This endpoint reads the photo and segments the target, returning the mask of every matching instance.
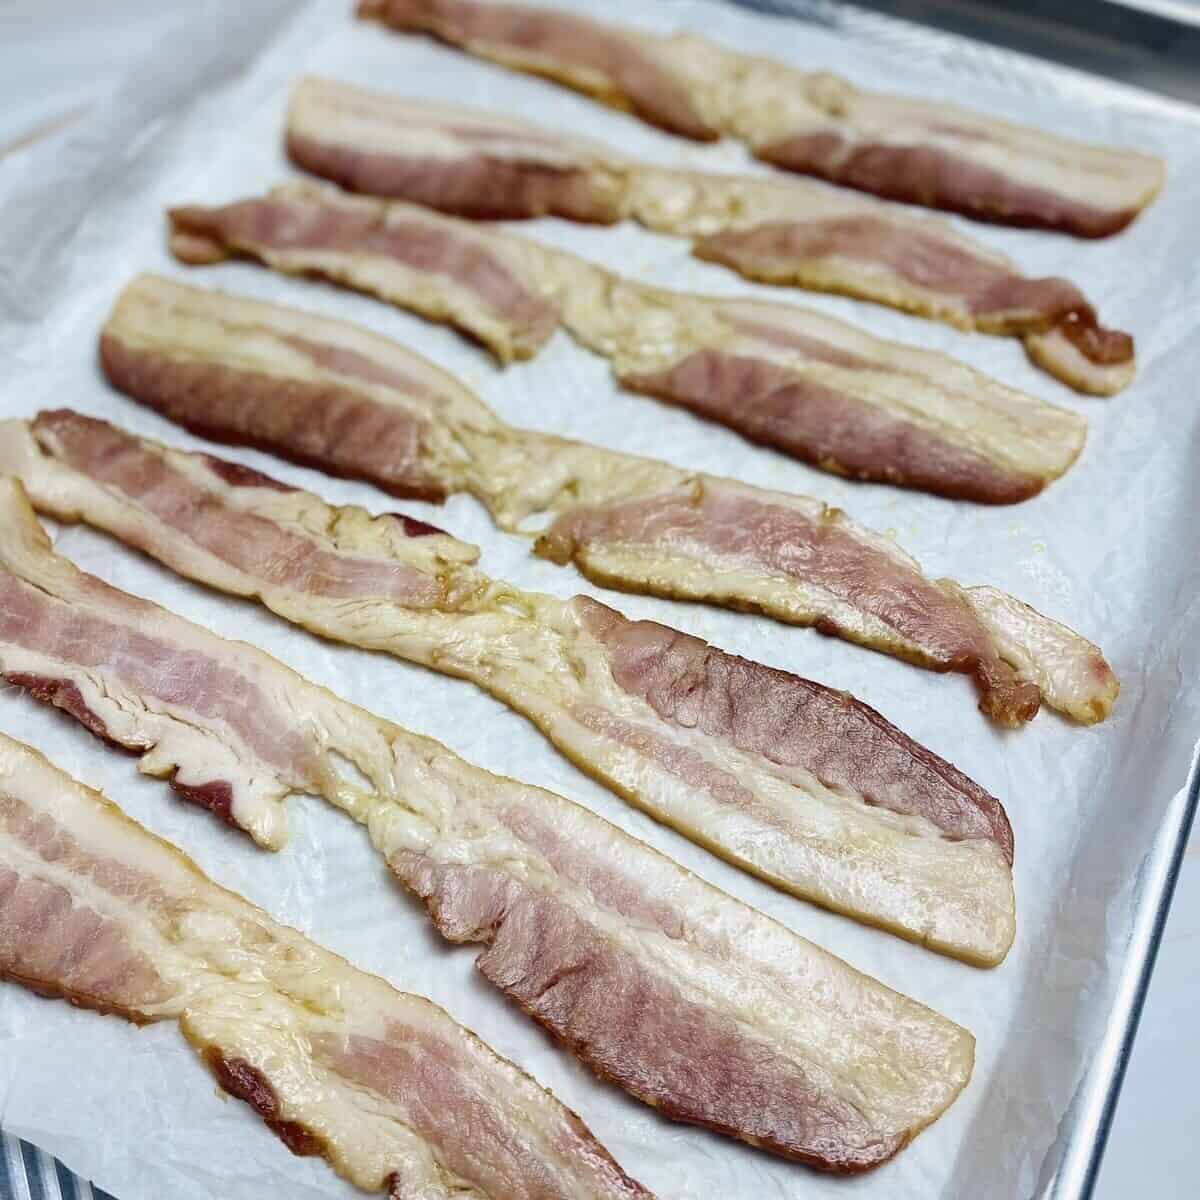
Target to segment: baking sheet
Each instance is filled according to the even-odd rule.
[[[1195,128],[1152,115],[1079,104],[911,62],[838,35],[697,1],[653,6],[610,0],[605,16],[658,28],[689,27],[747,49],[839,71],[863,85],[952,99],[1085,138],[1149,147],[1170,161],[1167,192],[1129,232],[1102,244],[973,226],[975,236],[1012,254],[1028,272],[1068,274],[1096,300],[1106,321],[1136,333],[1142,373],[1132,389],[1108,403],[1076,397],[1028,365],[1016,341],[964,335],[872,306],[751,285],[688,256],[686,243],[630,229],[585,229],[546,220],[520,229],[666,286],[798,301],[849,318],[887,336],[948,350],[1008,382],[1087,414],[1091,433],[1082,461],[1045,495],[1017,508],[988,510],[835,480],[665,406],[615,390],[606,365],[559,334],[538,361],[501,371],[461,338],[372,301],[237,263],[188,273],[165,254],[161,209],[170,202],[223,202],[291,175],[279,145],[287,85],[306,70],[385,89],[493,107],[585,133],[656,161],[755,171],[738,145],[690,146],[555,87],[351,20],[341,0],[293,5],[213,0],[191,9],[150,60],[65,148],[35,149],[0,167],[0,413],[11,416],[66,403],[176,444],[201,443],[107,389],[95,367],[95,334],[116,292],[134,271],[150,269],[360,322],[412,346],[466,379],[509,420],[824,499],[895,535],[934,574],[1004,587],[1101,643],[1124,685],[1113,719],[1087,731],[1045,714],[1023,732],[999,733],[975,711],[971,686],[764,619],[629,596],[614,600],[627,613],[664,620],[734,651],[852,690],[1003,798],[1017,834],[1018,941],[1004,966],[989,973],[952,963],[774,892],[650,821],[572,768],[522,720],[468,686],[382,657],[319,643],[254,606],[217,598],[84,529],[62,531],[59,548],[81,566],[228,635],[250,640],[351,699],[443,741],[473,761],[567,794],[860,967],[966,1024],[978,1037],[976,1076],[960,1101],[895,1162],[865,1179],[834,1181],[668,1121],[590,1076],[473,974],[474,950],[442,944],[349,821],[312,800],[294,803],[292,847],[266,856],[136,775],[131,762],[13,692],[0,693],[0,730],[29,741],[192,854],[213,877],[397,986],[430,996],[577,1109],[630,1172],[665,1197],[1015,1197],[1038,1190],[1059,1125],[1104,1028],[1132,929],[1134,884],[1170,796],[1183,782],[1199,705],[1180,685],[1196,675],[1200,549],[1194,474],[1197,349],[1200,150]],[[214,1085],[173,1028],[140,1030],[0,987],[0,1122],[124,1199],[354,1195],[322,1163],[293,1159],[242,1105],[213,1099]],[[459,496],[443,508],[403,505],[483,547],[482,567],[526,586],[567,595],[587,587],[572,573],[532,558],[524,542],[495,532],[478,504]],[[341,502],[395,507],[370,488],[284,465],[248,450],[226,453]]]

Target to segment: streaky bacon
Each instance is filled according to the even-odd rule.
[[[651,1194],[627,1176],[574,1114],[517,1067],[499,1057],[440,1008],[357,969],[208,879],[183,853],[126,817],[112,802],[64,774],[31,748],[0,735],[0,976],[40,992],[141,1023],[174,1020],[227,1092],[247,1102],[294,1154],[324,1156],[340,1175],[366,1191],[443,1200],[553,1200],[646,1200]]]
[[[315,633],[471,680],[531,720],[565,755],[648,812],[731,861],[796,895],[972,962],[988,965],[1001,961],[1013,939],[1013,899],[1008,826],[996,799],[854,699],[783,672],[770,672],[771,707],[752,700],[765,695],[758,665],[697,649],[692,638],[638,622],[627,638],[614,632],[624,619],[583,597],[568,602],[489,579],[469,565],[474,550],[448,537],[401,537],[392,518],[373,519],[360,508],[331,508],[309,493],[232,485],[208,470],[203,500],[182,506],[176,492],[194,484],[193,456],[135,438],[94,418],[59,410],[0,428],[0,468],[21,478],[37,507],[62,520],[85,521],[118,537],[184,575],[234,595],[246,596]],[[288,581],[238,559],[217,541],[198,541],[193,512],[235,517],[251,509],[263,520],[304,528],[331,553],[403,566],[435,577],[442,600],[433,607],[379,595],[348,601],[316,592],[300,574]],[[685,691],[698,662],[722,664],[694,685],[710,716],[700,729],[687,710],[661,700],[666,692]],[[678,638],[678,651],[640,656],[629,648]],[[866,740],[850,745],[837,730],[854,727]]]
[[[449,322],[478,338],[502,363],[534,356],[550,338],[559,322],[555,309],[524,281],[511,250],[466,223],[438,217],[422,208],[388,210],[369,201],[331,202],[322,203],[308,188],[296,186],[274,190],[270,195],[217,209],[193,206],[171,209],[171,249],[183,262],[206,264],[235,253],[248,253],[282,273],[319,274],[347,286],[362,287],[359,263],[374,260],[387,265],[380,294],[431,319]]]
[[[518,5],[479,4],[457,0],[359,0],[359,16],[381,20],[395,28],[428,33],[509,66],[554,79],[610,105],[631,111],[652,124],[700,141],[715,141],[721,133],[698,102],[687,81],[657,52],[653,42],[636,33],[574,15]]]
[[[806,72],[772,59],[740,53],[696,34],[662,35],[589,20],[559,10],[486,0],[360,0],[359,13],[401,31],[427,34],[467,52],[517,70],[544,76],[632,111],[648,121],[685,137],[708,139],[722,132],[742,139],[757,157],[780,167],[890,199],[957,212],[977,220],[1056,231],[1087,238],[1106,237],[1123,229],[1154,199],[1164,180],[1162,160],[1130,149],[1112,149],[1073,140],[946,103],[863,91],[830,72]],[[628,78],[616,53],[598,47],[620,47],[644,66]]]
[[[217,745],[232,748],[238,776],[259,778],[281,797],[297,791],[318,794],[362,823],[398,878],[421,897],[444,937],[486,945],[477,965],[485,976],[596,1071],[663,1112],[831,1171],[861,1171],[885,1161],[951,1102],[970,1076],[974,1041],[964,1030],[864,976],[566,799],[477,769],[442,747],[344,702],[249,645],[229,641],[90,578],[53,553],[15,483],[0,483],[0,568],[5,586],[26,590],[50,638],[34,647],[6,621],[0,624],[0,669],[16,683],[35,675],[59,685],[59,693],[31,688],[37,698],[61,704],[62,687],[74,688],[76,702],[67,709],[94,732],[119,727],[155,773],[169,755],[177,771],[206,777]],[[260,707],[213,712],[205,681],[217,676],[235,693],[260,697]],[[270,754],[260,735],[283,715],[289,754]],[[990,831],[999,807],[984,810],[963,835]],[[346,783],[339,759],[353,765],[359,784]],[[88,627],[92,644],[62,634]],[[175,678],[188,679],[191,695],[179,695]],[[309,765],[302,774],[290,769],[289,758]]]
[[[756,281],[846,294],[977,331],[1020,337],[1035,363],[1077,390],[1109,396],[1130,383],[1135,371],[1133,338],[1100,326],[1096,311],[1076,286],[1061,278],[1026,278],[1010,261],[935,218],[915,218],[899,207],[815,182],[650,166],[601,145],[488,111],[403,98],[311,76],[294,86],[288,113],[287,146],[294,163],[351,191],[418,204],[470,219],[527,218],[551,214],[574,220],[608,223],[627,216],[656,231],[691,237],[696,256],[725,265]]]
[[[408,101],[329,80],[309,76],[294,85],[288,109],[286,143],[289,157],[298,165],[353,192],[397,198],[473,219],[505,219],[552,215],[583,222],[610,223],[620,219],[624,187],[617,173],[603,167],[602,148],[580,140],[557,136],[528,123],[497,117],[478,109]]]
[[[548,316],[544,332],[560,321],[579,342],[607,357],[624,385],[682,407],[831,472],[983,503],[1012,503],[1031,497],[1069,468],[1082,448],[1086,427],[1083,418],[1007,387],[946,356],[886,342],[812,310],[780,304],[727,300],[654,288],[622,278],[571,254],[405,204],[348,196],[331,188],[300,185],[220,208],[173,209],[172,247],[189,262],[196,237],[209,238],[210,253],[247,254],[279,270],[319,272],[344,284],[452,325],[486,343],[503,362],[528,335],[527,307],[500,308],[465,276],[447,276],[442,259],[425,269],[416,267],[427,234],[444,247],[463,234],[463,257],[487,253]],[[331,251],[323,235],[306,232],[334,226],[354,230],[389,229],[387,249],[370,233],[354,234]]]
[[[1057,651],[1042,664],[1038,632],[1051,624],[1032,615],[1019,646],[1002,661],[993,635],[970,609],[978,589],[947,591],[892,546],[815,500],[757,489],[649,460],[507,426],[461,384],[398,344],[357,327],[295,311],[143,275],[124,290],[100,336],[101,363],[114,386],[195,432],[234,444],[251,444],[334,474],[365,479],[394,494],[407,495],[418,478],[442,495],[465,489],[481,499],[502,529],[520,533],[533,518],[550,522],[535,545],[538,553],[560,563],[574,562],[593,581],[632,590],[756,609],[787,622],[806,624],[931,667],[971,673],[981,687],[985,712],[1007,724],[1031,717],[1041,698],[1086,722],[1103,717],[1112,701],[1113,680],[1097,649],[1074,635],[1065,678],[1050,683],[1034,669],[1065,661]],[[1015,678],[1003,662],[1020,666]]]

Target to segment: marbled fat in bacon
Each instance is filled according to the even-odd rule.
[[[719,134],[673,67],[657,54],[654,42],[636,34],[577,15],[521,5],[478,3],[473,0],[359,0],[359,16],[376,19],[401,31],[426,33],[508,66],[552,78],[617,107],[629,109],[653,125],[700,140],[715,140]]]
[[[986,503],[1011,503],[1030,497],[1069,468],[1082,448],[1086,422],[1080,417],[1004,386],[946,356],[886,342],[815,311],[779,304],[726,300],[654,288],[622,278],[570,254],[401,203],[346,197],[327,188],[286,188],[267,197],[213,210],[172,210],[176,232],[198,228],[189,213],[204,212],[204,227],[224,247],[251,251],[278,269],[326,271],[328,260],[319,246],[297,233],[284,260],[226,225],[231,214],[295,207],[301,231],[352,208],[355,228],[384,227],[420,241],[427,220],[449,239],[462,238],[521,279],[520,287],[579,341],[609,359],[619,380],[629,386],[728,425],[751,438],[836,473]],[[367,234],[346,243],[335,277],[350,286],[451,324],[489,345],[506,362],[528,329],[518,313],[507,314],[451,280],[438,264],[418,267],[418,255],[402,267]]]
[[[0,547],[0,676],[68,712],[98,736],[142,755],[142,770],[168,778],[184,798],[208,807],[266,847],[282,846],[286,832],[281,802],[289,789],[319,786],[321,768],[302,731],[295,728],[287,697],[251,674],[236,672],[180,637],[158,609],[80,573],[54,557],[13,481],[0,479],[0,509],[6,517]],[[108,685],[97,690],[96,678],[106,674]]]
[[[1021,337],[1034,363],[1080,391],[1109,395],[1130,383],[1135,369],[1132,337],[1100,326],[1094,306],[1064,278],[1027,278],[1008,260],[935,218],[915,218],[899,207],[810,181],[649,166],[605,147],[534,124],[473,109],[407,99],[318,78],[307,78],[294,87],[288,117],[288,149],[297,165],[353,191],[415,203],[472,219],[536,217],[548,213],[575,220],[612,221],[626,215],[657,231],[694,237],[694,253],[758,281],[843,293],[983,332]]]
[[[972,962],[991,965],[1004,957],[1013,937],[1013,893],[1007,841],[997,826],[967,838],[948,834],[913,781],[932,770],[951,780],[961,778],[939,758],[881,732],[880,755],[890,764],[880,774],[865,751],[859,763],[822,782],[816,760],[768,757],[757,744],[727,740],[670,718],[615,677],[611,648],[587,626],[588,605],[523,591],[477,573],[452,538],[405,538],[384,518],[373,520],[359,509],[332,509],[307,493],[270,494],[273,519],[341,530],[348,546],[371,558],[393,557],[436,577],[444,599],[435,609],[377,597],[352,606],[312,590],[304,579],[263,578],[215,545],[197,544],[185,521],[106,474],[83,436],[63,436],[63,417],[55,429],[11,423],[0,432],[0,467],[21,477],[37,505],[62,520],[85,520],[136,546],[185,575],[233,594],[257,598],[274,612],[325,637],[388,653],[476,683],[530,719],[563,753],[647,811],[718,853],[788,891]],[[192,457],[109,429],[131,460],[153,460],[164,479],[189,474]],[[247,498],[213,478],[204,505],[213,513],[239,510]],[[867,728],[861,709],[844,696],[842,717]],[[736,778],[736,789],[718,781]]]
[[[999,724],[1013,726],[1033,718],[1042,700],[1088,724],[1110,708],[1116,692],[1115,679],[1097,648],[1076,635],[1067,635],[1073,650],[1065,673],[1073,683],[1054,685],[1031,666],[1036,658],[1048,669],[1062,659],[1037,649],[1046,628],[1064,629],[1015,601],[1026,623],[1019,637],[1025,653],[1000,641],[972,607],[972,599],[985,589],[964,589],[925,578],[917,564],[890,543],[816,501],[774,494],[728,481],[705,478],[675,492],[592,508],[582,507],[559,518],[539,540],[538,552],[557,561],[575,561],[589,577],[670,597],[703,599],[754,609],[883,651],[933,669],[972,675],[981,691],[980,707]]]
[[[1011,863],[1013,833],[1000,804],[965,776],[908,739],[873,710],[827,687],[713,648],[699,639],[650,621],[631,622],[600,603],[581,597],[574,602],[585,628],[609,650],[613,677],[621,687],[645,700],[668,722],[704,733],[760,755],[782,767],[802,767],[826,786],[857,789],[868,804],[927,818],[954,839],[985,837],[997,842]]]
[[[870,211],[843,217],[772,221],[744,229],[727,229],[698,239],[694,248],[698,257],[725,265],[756,281],[816,288],[874,300],[966,328],[1021,337],[1031,360],[1061,381],[1081,392],[1110,396],[1128,385],[1135,373],[1134,343],[1129,334],[1101,327],[1095,309],[1075,286],[1062,278],[1031,278],[1020,275],[1009,261],[970,242],[944,224]]]
[[[742,138],[757,156],[776,165],[888,198],[961,213],[978,220],[1059,231],[1082,237],[1102,237],[1121,231],[1157,194],[1165,173],[1160,159],[1128,149],[1104,149],[945,103],[862,91],[835,74],[802,71],[776,60],[739,53],[697,34],[664,35],[589,22],[584,33],[579,18],[558,10],[486,0],[361,0],[360,13],[403,31],[423,33],[511,68],[545,76],[613,103],[622,103],[644,118],[683,136],[707,138],[719,132]],[[603,47],[622,46],[635,62],[653,64],[654,98],[642,67],[633,78],[615,67]]]
[[[224,1088],[251,1105],[294,1154],[321,1155],[348,1181],[366,1191],[443,1200],[552,1200],[648,1200],[650,1194],[624,1174],[575,1115],[511,1063],[501,1059],[437,1007],[358,970],[209,880],[185,855],[125,817],[114,804],[57,770],[32,749],[0,735],[0,975],[40,992],[140,1022],[175,1020]]]
[[[248,645],[225,641],[173,615],[99,584],[53,555],[12,483],[0,499],[6,530],[28,531],[22,547],[4,543],[5,578],[45,588],[61,627],[101,626],[128,637],[104,636],[99,653],[62,640],[34,652],[0,628],[0,667],[38,655],[40,671],[79,681],[80,705],[69,711],[99,734],[93,715],[121,721],[128,741],[174,743],[184,771],[203,773],[213,754],[211,739],[251,739],[257,713],[218,714],[184,697],[168,708],[161,705],[161,671],[221,673],[234,693],[287,698],[289,752],[310,767],[302,774],[260,756],[254,772],[280,794],[315,792],[362,823],[398,878],[422,898],[444,937],[488,945],[477,964],[484,975],[595,1070],[667,1114],[833,1171],[861,1171],[888,1158],[953,1099],[971,1072],[970,1035],[880,985],[715,889],[590,813],[555,795],[485,773],[434,742],[406,732],[338,699]],[[319,1152],[319,1143],[304,1126],[286,1120],[268,1081],[244,1059],[214,1054],[209,1060],[223,1087],[251,1103],[296,1152]],[[373,1088],[393,1047],[358,1040],[321,1045],[345,1073]],[[461,1119],[468,1108],[487,1126],[492,1114],[474,1097],[446,1103]],[[334,763],[351,762],[361,783],[348,785]],[[134,629],[134,622],[162,638],[153,647]]]
[[[890,483],[983,503],[1012,503],[1032,496],[1068,469],[1082,449],[1086,425],[1081,417],[1009,388],[946,356],[885,341],[813,310],[783,304],[702,297],[618,281],[588,263],[559,253],[532,258],[562,307],[563,321],[579,340],[609,357],[618,379],[627,386],[729,426],[749,438],[847,477]]]
[[[213,508],[205,472],[232,492],[279,491],[274,485],[263,488],[262,476],[233,483],[227,470],[213,470],[211,455],[192,459],[203,469],[195,472],[173,471],[159,460],[146,458],[124,434],[106,423],[63,410],[43,412],[37,419],[37,429],[70,461],[86,463],[92,477],[135,499],[197,546],[263,582],[301,586],[319,595],[346,601],[386,597],[398,603],[421,608],[437,606],[444,598],[434,579],[404,563],[343,551],[329,539],[284,527],[251,507],[223,510]]]
[[[966,672],[978,681],[987,713],[1008,725],[1033,716],[1040,696],[1027,668],[1038,651],[1019,656],[1019,679],[1000,662],[991,636],[963,601],[927,579],[905,555],[814,500],[756,489],[644,459],[506,426],[461,384],[395,343],[360,328],[296,311],[143,275],[124,290],[101,334],[101,362],[115,386],[188,428],[226,442],[252,444],[334,474],[363,478],[394,494],[404,494],[416,480],[429,480],[441,494],[467,489],[487,506],[500,528],[519,533],[532,518],[551,518],[536,551],[557,563],[575,562],[590,579],[612,586],[763,611],[781,620],[810,625],[938,669]],[[859,350],[739,317],[755,334],[798,346],[816,361],[855,369],[868,364]],[[1085,669],[1068,707],[1089,721],[1106,712],[1106,694],[1093,670]],[[1076,637],[1081,652],[1072,662],[1099,657],[1093,646]]]
[[[620,218],[618,180],[600,166],[576,160],[589,154],[585,142],[560,147],[560,140],[529,126],[475,110],[427,104],[417,105],[332,81],[309,76],[293,87],[287,118],[287,151],[293,163],[352,192],[397,198],[473,219],[507,219],[553,215],[576,221],[610,223]]]
[[[269,195],[217,208],[188,206],[171,209],[172,249],[183,261],[205,263],[235,254],[249,255],[280,271],[323,275],[338,283],[376,293],[394,288],[404,297],[402,302],[433,319],[450,320],[473,334],[504,362],[536,355],[557,327],[556,311],[521,279],[517,265],[506,260],[502,248],[474,232],[468,223],[451,221],[416,207],[389,209],[327,189],[291,185],[274,189]],[[430,277],[441,281],[437,292],[422,285]]]

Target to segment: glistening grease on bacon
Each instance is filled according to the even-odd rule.
[[[527,306],[498,307],[494,293],[478,290],[470,273],[449,273],[449,258],[475,263],[482,254],[546,315],[545,332],[560,322],[580,343],[608,358],[618,379],[629,387],[683,407],[831,472],[983,503],[1011,503],[1030,497],[1069,468],[1082,448],[1086,424],[1081,417],[1011,389],[945,356],[887,342],[814,311],[782,304],[729,300],[655,288],[625,279],[571,254],[410,205],[348,196],[331,188],[295,185],[222,208],[173,209],[172,246],[190,262],[197,229],[221,252],[247,254],[283,271],[316,271],[351,287],[450,324],[483,342],[504,362],[528,337]],[[357,231],[331,252],[322,237],[305,233],[329,225]],[[427,235],[446,248],[461,240],[460,253],[426,262],[421,247]],[[389,229],[387,251],[367,230]]]
[[[1074,285],[1062,279],[1023,277],[1013,263],[935,218],[916,218],[902,208],[807,180],[732,175],[643,164],[596,143],[490,112],[393,96],[310,76],[294,86],[288,113],[287,150],[296,164],[351,191],[410,202],[471,219],[538,217],[548,213],[577,221],[609,222],[628,216],[654,230],[694,237],[693,253],[761,282],[838,292],[987,333],[1021,337],[1036,364],[1080,391],[1109,395],[1130,383],[1135,369],[1132,338],[1100,326],[1095,309]]]
[[[214,742],[237,745],[240,763],[278,793],[315,792],[362,823],[397,877],[423,900],[440,932],[451,941],[483,943],[480,972],[597,1072],[665,1113],[831,1171],[864,1171],[891,1156],[953,1100],[970,1075],[973,1045],[968,1033],[879,984],[714,888],[589,812],[557,796],[477,769],[436,743],[409,733],[321,690],[253,647],[223,640],[178,617],[98,584],[53,554],[12,482],[0,494],[7,538],[0,541],[4,578],[38,587],[55,607],[44,624],[69,629],[88,624],[104,649],[97,654],[61,637],[33,649],[0,628],[0,667],[31,666],[77,691],[71,714],[102,736],[99,714],[160,758],[167,743],[184,772],[203,770]],[[203,680],[217,673],[242,692],[286,699],[293,755],[311,766],[302,778],[252,748],[262,717],[256,710],[216,714],[209,708]],[[320,1151],[309,1129],[287,1119],[268,1081],[256,1067],[225,1050],[208,1057],[223,1087],[251,1104],[296,1153]],[[977,818],[926,788],[927,808],[956,836],[1010,836],[999,806],[964,780],[961,785],[980,802]],[[377,1070],[359,1043],[337,1052],[369,1086]],[[164,707],[162,681],[169,671],[192,680],[192,694]],[[336,759],[353,764],[360,782],[352,787],[338,774]],[[152,644],[132,628],[136,617],[160,639]],[[37,699],[60,704],[61,693],[33,689]],[[832,761],[827,773],[841,779],[846,772]],[[608,632],[619,618],[605,610]]]
[[[93,419],[60,412],[26,425],[10,422],[0,430],[0,469],[20,476],[37,506],[62,520],[85,520],[135,546],[182,574],[229,593],[258,599],[277,614],[328,638],[383,652],[474,682],[531,720],[562,752],[625,798],[734,863],[799,896],[968,961],[990,966],[1005,957],[1015,926],[1008,836],[994,804],[945,762],[901,738],[887,722],[841,693],[826,693],[789,674],[771,675],[784,703],[811,714],[780,733],[795,744],[765,752],[762,742],[699,728],[632,687],[611,647],[590,619],[589,601],[568,602],[489,579],[471,567],[475,550],[447,536],[405,537],[390,517],[373,519],[357,508],[332,509],[310,494],[230,485],[210,470],[194,475],[194,457],[135,438]],[[215,519],[252,510],[262,519],[308,530],[329,553],[398,564],[436,580],[442,599],[435,607],[378,595],[348,601],[313,590],[299,571],[291,580],[227,553],[224,542],[198,541],[188,512],[170,500],[203,478],[205,493],[193,502]],[[801,745],[817,725],[826,730],[853,727],[871,742],[859,755],[832,759],[821,749]],[[139,487],[148,474],[159,481],[152,496]]]
[[[225,1090],[248,1103],[294,1154],[323,1156],[346,1180],[370,1193],[461,1200],[649,1200],[651,1194],[627,1176],[573,1113],[512,1064],[500,1058],[431,1002],[402,993],[277,923],[246,900],[214,884],[184,854],[125,817],[113,803],[54,768],[32,749],[0,735],[0,977],[98,1011],[118,1013],[137,1023],[175,1020]]]
[[[302,312],[146,276],[136,279],[122,294],[100,336],[101,361],[113,385],[189,429],[234,444],[248,443],[334,474],[363,478],[394,494],[408,494],[418,480],[439,496],[466,489],[484,503],[501,529],[519,533],[535,520],[548,522],[535,551],[560,564],[573,562],[591,579],[611,586],[758,610],[787,622],[805,624],[938,669],[970,673],[979,683],[984,711],[1007,725],[1034,715],[1041,693],[1029,666],[1039,656],[1039,617],[1026,622],[1028,653],[1006,656],[1020,671],[1009,671],[969,601],[924,578],[916,565],[893,547],[812,499],[773,492],[505,425],[461,384],[409,350],[366,330]],[[1089,722],[1106,712],[1108,684],[1084,663],[1100,654],[1076,637],[1079,679],[1064,705],[1053,685],[1045,691],[1047,702]],[[863,360],[852,350],[741,316],[736,319],[757,336],[798,345],[818,360],[854,368]]]
[[[577,90],[629,108],[644,119],[686,137],[706,139],[723,132],[744,140],[755,155],[776,165],[888,198],[962,213],[977,220],[1058,231],[1082,237],[1104,237],[1122,230],[1156,196],[1165,175],[1161,159],[1135,151],[1087,144],[949,104],[867,92],[832,74],[800,70],[780,61],[736,52],[704,37],[682,33],[667,35],[591,22],[558,10],[492,0],[361,0],[359,13],[401,31],[425,34],[511,68],[552,78]],[[613,48],[622,48],[633,68]]]

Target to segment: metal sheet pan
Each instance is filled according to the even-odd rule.
[[[936,571],[1008,587],[1103,642],[1131,678],[1112,726],[1084,733],[1043,717],[1033,730],[1002,740],[974,714],[966,687],[771,622],[632,597],[617,601],[626,611],[669,621],[737,651],[851,688],[1004,795],[1018,824],[1022,946],[1002,972],[975,974],[782,897],[632,813],[461,684],[421,677],[418,689],[404,667],[314,644],[266,619],[170,579],[87,532],[63,532],[63,550],[82,565],[232,636],[251,637],[323,684],[448,742],[473,760],[567,793],[869,971],[949,1012],[981,1035],[978,1078],[962,1101],[885,1172],[846,1184],[815,1178],[694,1132],[657,1125],[645,1111],[595,1084],[471,981],[470,955],[432,947],[422,917],[399,906],[378,929],[355,919],[372,900],[352,884],[375,869],[356,839],[306,808],[304,839],[273,864],[164,805],[159,785],[133,782],[129,765],[14,697],[0,695],[2,726],[121,799],[137,817],[187,848],[216,876],[360,963],[437,999],[579,1109],[634,1171],[645,1169],[666,1197],[885,1196],[892,1200],[1086,1197],[1196,792],[1168,796],[1183,778],[1197,704],[1177,694],[1169,663],[1140,671],[1149,639],[1169,640],[1165,620],[1198,615],[1157,591],[1169,578],[1175,598],[1198,593],[1182,565],[1199,547],[1180,514],[1197,511],[1176,434],[1195,407],[1179,391],[1196,374],[1182,363],[1180,326],[1137,325],[1149,379],[1112,404],[1053,394],[1091,418],[1096,433],[1082,464],[1027,511],[980,513],[829,479],[614,389],[603,366],[561,340],[542,361],[499,373],[452,335],[360,299],[232,264],[204,274],[206,283],[344,316],[403,339],[463,376],[509,419],[821,496],[897,536]],[[178,444],[193,441],[104,389],[95,372],[91,340],[114,291],[136,268],[180,272],[161,246],[164,203],[226,199],[285,173],[277,136],[287,83],[305,70],[523,111],[653,155],[741,168],[738,147],[688,147],[544,83],[490,68],[438,47],[349,25],[346,4],[316,0],[291,8],[272,31],[230,32],[268,7],[206,0],[61,152],[41,158],[31,151],[0,185],[0,411],[7,416],[66,401]],[[182,1119],[199,1146],[212,1109],[203,1079],[182,1093],[145,1064],[150,1056],[180,1073],[196,1069],[165,1031],[138,1036],[5,990],[0,997],[0,1118],[127,1199],[212,1195],[190,1171],[186,1146],[163,1140]],[[1181,105],[838,6],[793,4],[825,27],[798,37],[795,49],[873,85],[960,96],[960,79],[978,85],[979,101],[1033,122],[1079,119],[1093,138],[1155,136],[1199,179],[1192,113]],[[848,301],[755,288],[688,257],[680,245],[633,230],[538,228],[533,231],[662,283],[809,303],[896,337],[945,349],[1040,395],[1050,386],[1002,339],[976,338]],[[1008,231],[977,230],[1039,272],[1075,274],[1133,317],[1153,309],[1176,256],[1196,249],[1183,226],[1187,199],[1171,188],[1127,241],[1080,251],[1066,240]],[[1136,602],[1103,593],[1106,526],[1122,515],[1107,499],[1110,477],[1145,484],[1145,464],[1122,452],[1125,438],[1154,459],[1172,492],[1154,498],[1156,525],[1114,521],[1135,543]],[[429,517],[483,546],[485,567],[522,584],[566,594],[581,583],[496,533],[467,501]],[[773,52],[780,31],[700,0],[655,6],[608,0],[613,18],[667,27],[678,21]],[[327,1172],[290,1162],[252,1122],[228,1118],[222,1127],[267,1183],[296,1195],[345,1195]],[[131,1093],[121,1107],[94,1100],[110,1079],[81,1067],[72,1074],[84,1118],[59,1099],[61,1073],[93,1048],[97,1059],[150,1046],[128,1069]],[[320,478],[247,451],[232,455],[341,501],[381,506],[368,487]],[[1055,983],[1032,1017],[1013,997],[1045,976]],[[1194,676],[1197,637],[1180,643],[1181,677]],[[1131,254],[1146,265],[1147,281],[1127,279]],[[1147,780],[1139,816],[1121,810]],[[1200,312],[1200,288],[1190,285],[1179,296]],[[241,1197],[246,1179],[228,1179],[222,1194]],[[1092,539],[1076,558],[1062,537]]]

